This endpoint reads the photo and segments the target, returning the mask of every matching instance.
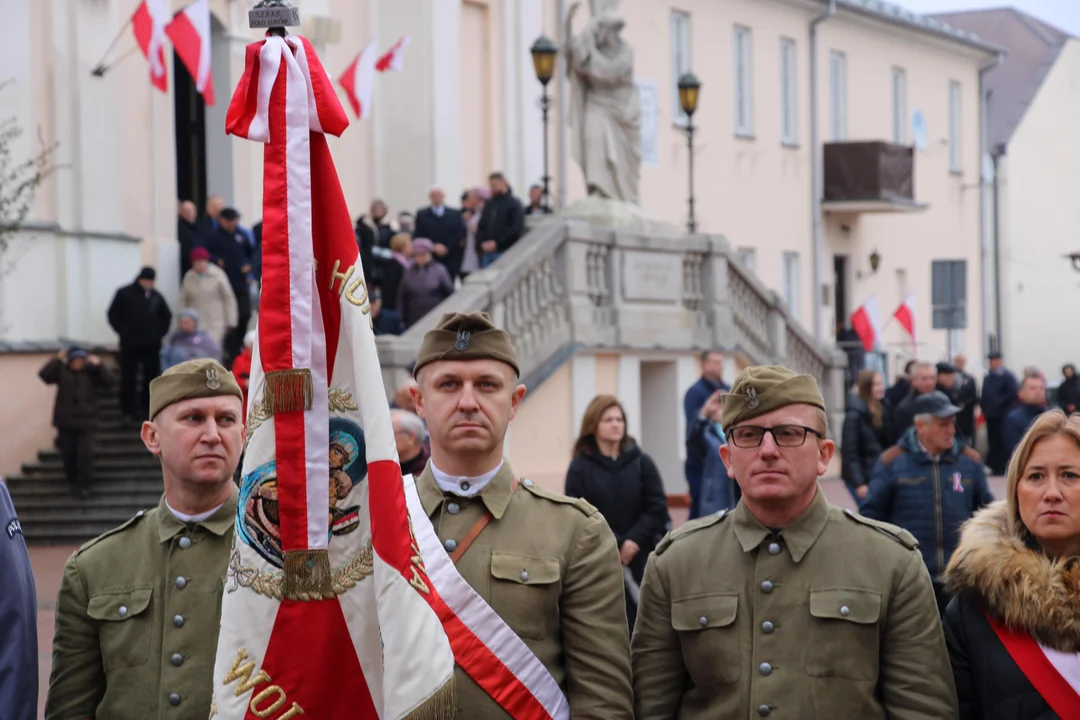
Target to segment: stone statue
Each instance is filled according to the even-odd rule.
[[[639,204],[639,183],[641,156],[640,135],[640,101],[633,74],[633,50],[619,35],[626,22],[618,14],[619,0],[590,0],[592,17],[577,37],[572,34],[573,17],[581,2],[574,2],[570,8],[566,20],[565,37],[570,38],[565,48],[571,87],[570,111],[571,115],[573,156],[583,170],[589,195]]]

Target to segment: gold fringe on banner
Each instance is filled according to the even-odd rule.
[[[332,586],[332,576],[327,550],[296,550],[284,552],[282,595],[289,600],[307,601],[333,597]]]
[[[262,401],[271,409],[271,414],[279,412],[308,411],[312,410],[314,392],[311,371],[307,369],[292,369],[267,372],[265,376],[266,385]]]
[[[452,674],[448,682],[427,699],[423,704],[404,718],[404,720],[455,720],[458,716],[456,686],[455,676]]]

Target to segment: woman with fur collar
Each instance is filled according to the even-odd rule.
[[[1037,418],[1016,449],[1008,468],[1006,499],[986,507],[965,524],[960,543],[946,570],[946,583],[954,596],[945,613],[944,627],[958,693],[961,720],[1070,720],[1080,717],[1080,416],[1051,411]]]

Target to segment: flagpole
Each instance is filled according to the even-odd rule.
[[[129,16],[123,25],[119,29],[107,48],[99,61],[94,67],[91,72],[95,77],[103,77],[107,70],[119,63],[119,59],[113,66],[106,66],[105,60],[113,49],[126,29],[132,22],[132,16]],[[126,54],[120,58],[122,59],[127,56]]]

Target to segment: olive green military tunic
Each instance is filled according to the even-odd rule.
[[[820,489],[809,508],[792,524],[776,534],[757,521],[742,502],[733,511],[694,521],[665,537],[647,563],[632,648],[637,720],[708,720],[768,717],[779,720],[948,720],[958,714],[951,670],[931,583],[913,537],[901,528],[868,520],[829,505]]]
[[[544,665],[567,696],[573,720],[631,720],[633,712],[629,651],[621,566],[614,536],[601,514],[588,503],[547,491],[526,479],[513,491],[513,471],[505,461],[499,472],[477,496],[467,498],[444,493],[436,483],[429,464],[417,480],[419,498],[445,548],[452,553],[486,509],[493,517],[456,563],[460,574],[512,629]],[[456,674],[460,720],[504,720],[510,716],[458,667]]]
[[[159,505],[81,547],[66,563],[57,603],[52,671],[46,708],[47,720],[157,720],[205,720],[209,716],[222,593],[233,542],[237,494],[235,486],[228,502],[208,519],[190,525],[176,518],[161,499]]]

